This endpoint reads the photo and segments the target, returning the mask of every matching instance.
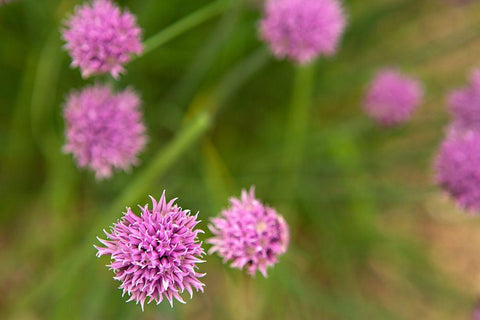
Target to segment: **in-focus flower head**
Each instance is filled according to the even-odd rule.
[[[454,127],[451,127],[440,147],[435,164],[437,182],[454,198],[462,208],[474,212],[480,211],[480,131],[476,130],[460,130]]]
[[[71,93],[65,105],[64,114],[66,125],[66,143],[64,147],[65,152],[72,153],[80,167],[87,167],[96,172],[97,179],[107,178],[111,176],[113,168],[127,170],[133,165],[138,163],[137,155],[143,150],[146,143],[145,127],[142,120],[142,114],[140,110],[140,99],[134,91],[128,89],[115,94],[109,86],[95,85],[86,88],[81,91]]]
[[[126,11],[122,12],[111,0],[93,0],[92,2],[75,8],[75,13],[66,22],[66,28],[63,33],[63,37],[66,42],[65,47],[73,59],[72,66],[81,68],[82,77],[86,77],[96,74],[110,73],[115,79],[124,70],[123,65],[129,61],[132,55],[142,53],[141,34],[141,30],[137,25],[135,16]]]
[[[367,114],[381,125],[386,126],[391,126],[400,124],[410,119],[411,115],[422,102],[423,96],[423,91],[419,81],[402,74],[396,70],[387,68],[377,72],[369,88],[365,98],[364,108]]]
[[[337,45],[346,25],[346,19],[341,4],[338,0],[267,0],[265,6],[265,11],[264,16],[260,23],[260,37],[268,44],[274,55],[278,58],[282,58],[286,57],[300,64],[305,64],[309,62],[320,55],[331,56],[336,52]]]
[[[123,217],[111,227],[111,233],[105,232],[107,239],[98,239],[105,247],[94,246],[98,251],[96,256],[111,255],[111,262],[108,266],[115,274],[114,279],[121,282],[120,288],[124,294],[130,295],[129,301],[134,301],[141,304],[142,310],[147,297],[148,303],[155,301],[158,305],[165,297],[173,307],[173,297],[180,302],[185,303],[180,295],[186,290],[192,298],[193,289],[203,292],[203,283],[198,279],[206,275],[198,272],[198,264],[204,262],[201,258],[204,254],[201,244],[198,240],[198,234],[204,232],[194,227],[200,222],[197,218],[199,214],[191,215],[189,210],[184,210],[175,204],[176,199],[167,201],[164,192],[158,202],[151,197],[153,209],[149,210],[148,205],[141,207],[141,215],[137,216],[128,208]]]
[[[240,199],[234,198],[230,199],[231,206],[227,209],[223,210],[220,217],[212,218],[209,227],[214,236],[206,242],[213,244],[209,251],[209,255],[215,252],[223,259],[224,263],[230,261],[232,267],[241,269],[245,267],[250,275],[254,276],[258,269],[267,278],[267,268],[277,263],[279,256],[286,252],[289,241],[289,229],[284,219],[272,208],[263,205],[260,201],[255,198],[253,186],[249,192],[242,190],[242,194]]]
[[[450,106],[450,110],[453,117],[453,126],[466,129],[470,128],[473,129],[480,129],[480,70],[476,70],[472,73],[470,84],[464,88],[452,92],[449,96],[448,101]]]

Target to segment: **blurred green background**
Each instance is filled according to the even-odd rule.
[[[480,288],[480,220],[464,216],[433,183],[432,160],[448,119],[443,97],[450,88],[461,86],[478,61],[480,49],[480,5],[475,1],[460,5],[452,0],[344,0],[350,23],[337,56],[320,60],[308,68],[299,68],[286,61],[274,61],[257,37],[257,23],[262,13],[260,0],[225,0],[213,5],[210,18],[193,26],[175,24],[200,9],[214,2],[200,1],[117,0],[137,15],[146,40],[161,30],[167,30],[165,44],[129,64],[117,87],[131,86],[142,95],[144,115],[150,139],[139,166],[128,173],[117,173],[111,180],[96,182],[91,172],[77,169],[71,156],[62,153],[63,135],[62,105],[69,91],[103,79],[81,79],[79,70],[69,68],[70,59],[62,47],[60,32],[62,22],[80,0],[19,0],[0,9],[0,319],[330,319],[468,319]],[[292,235],[290,249],[264,280],[260,275],[253,279],[223,265],[216,255],[200,268],[207,273],[205,294],[197,294],[184,305],[147,305],[144,312],[135,304],[126,302],[106,265],[108,258],[95,258],[94,238],[120,216],[125,206],[148,203],[148,193],[158,198],[165,188],[168,197],[178,197],[180,206],[199,212],[204,230],[210,217],[228,204],[228,197],[255,184],[258,196],[283,214],[290,225]],[[363,115],[360,106],[365,88],[376,68],[393,65],[425,81],[426,101],[410,123],[394,129],[380,129]]]

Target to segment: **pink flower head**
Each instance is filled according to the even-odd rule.
[[[436,178],[438,182],[449,194],[455,198],[462,208],[469,210],[476,211],[480,210],[480,131],[476,130],[459,130],[451,127],[445,139],[442,143],[435,162]]]
[[[269,46],[275,56],[279,58],[286,57],[301,64],[306,64],[315,58],[320,55],[331,56],[336,52],[337,45],[346,25],[346,19],[341,5],[338,0],[267,0],[265,6],[265,14],[260,23],[260,36]]]
[[[466,87],[462,89],[454,91],[449,95],[448,101],[450,106],[450,110],[454,118],[453,123],[454,127],[465,128],[480,129],[480,70],[475,70],[472,75],[470,84]]]
[[[142,52],[141,35],[141,30],[137,25],[135,16],[127,11],[123,12],[110,0],[93,0],[92,4],[87,4],[77,7],[74,14],[66,23],[67,28],[63,33],[63,37],[66,42],[65,47],[73,59],[72,66],[81,68],[83,78],[96,74],[110,73],[115,79],[124,70],[123,65],[128,62],[133,54],[139,54]]]
[[[145,127],[142,121],[142,115],[139,109],[140,99],[135,92],[130,89],[114,94],[110,86],[96,85],[71,94],[67,100],[64,112],[66,123],[66,143],[64,147],[65,152],[72,153],[80,167],[88,167],[96,172],[97,179],[107,178],[111,176],[114,168],[127,170],[138,162],[137,156],[143,149],[146,143]]]
[[[289,241],[289,232],[288,227],[284,219],[272,208],[263,205],[260,201],[255,198],[253,186],[249,192],[242,190],[241,199],[233,198],[230,199],[231,206],[227,209],[222,211],[221,217],[211,219],[212,224],[208,226],[214,235],[208,242],[213,245],[209,251],[209,254],[216,252],[222,257],[224,262],[231,261],[232,267],[241,269],[245,267],[252,276],[259,270],[267,278],[267,267],[272,266],[277,263],[278,257],[286,252]]]
[[[364,106],[366,113],[372,118],[382,125],[389,126],[400,124],[408,120],[416,108],[422,103],[423,95],[423,91],[420,83],[416,80],[406,76],[392,69],[385,69],[378,71],[372,82],[367,93]]]
[[[173,307],[173,297],[180,302],[185,303],[180,295],[186,289],[191,298],[194,290],[203,292],[203,283],[197,279],[206,275],[197,272],[198,264],[204,262],[200,259],[204,252],[198,239],[198,234],[204,232],[194,227],[200,222],[197,218],[199,214],[191,215],[189,210],[184,210],[175,204],[176,198],[167,202],[164,193],[157,203],[151,196],[153,209],[149,210],[148,205],[141,207],[141,215],[137,216],[128,208],[124,216],[111,227],[111,233],[104,231],[108,240],[98,239],[105,247],[94,246],[98,251],[96,256],[111,255],[111,263],[107,266],[116,273],[114,279],[122,283],[119,288],[123,290],[123,294],[128,293],[130,297],[127,302],[134,300],[142,305],[142,311],[146,298],[150,299],[147,303],[154,301],[158,304],[166,298]]]

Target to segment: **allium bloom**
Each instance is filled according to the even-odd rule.
[[[364,108],[367,114],[383,126],[390,126],[400,124],[408,120],[416,108],[422,103],[423,95],[423,91],[420,83],[416,80],[406,76],[392,69],[383,69],[378,72],[371,83],[365,98]]]
[[[475,70],[472,75],[470,84],[466,87],[462,89],[454,91],[450,94],[448,99],[450,107],[450,110],[453,116],[453,126],[461,128],[465,128],[480,129],[480,70]]]
[[[66,29],[63,33],[63,37],[66,42],[65,47],[73,59],[72,66],[81,68],[83,78],[95,74],[111,73],[113,77],[117,78],[119,74],[124,71],[123,65],[128,62],[133,54],[139,54],[142,52],[141,35],[141,30],[137,25],[135,16],[126,11],[122,13],[120,9],[109,0],[93,0],[92,4],[87,4],[77,7],[74,14],[66,23]]]
[[[437,181],[449,194],[455,198],[462,208],[473,211],[480,211],[480,131],[476,130],[468,130],[464,131],[451,128],[441,146],[437,156],[435,165]]]
[[[286,57],[301,64],[308,63],[319,55],[332,56],[336,51],[337,45],[346,25],[346,19],[341,5],[338,0],[267,0],[265,6],[265,14],[260,23],[260,36],[270,47],[274,55],[279,58]]]
[[[88,167],[96,172],[96,177],[99,179],[111,177],[113,168],[127,170],[138,162],[137,154],[143,150],[146,142],[145,129],[142,119],[142,115],[139,109],[141,99],[130,89],[114,94],[110,86],[95,85],[71,94],[67,100],[64,112],[66,123],[66,144],[63,148],[65,152],[72,153],[80,167]]]
[[[197,279],[206,275],[197,272],[197,264],[205,261],[200,259],[204,252],[198,239],[198,234],[204,232],[194,227],[200,222],[197,218],[199,214],[191,215],[189,210],[184,210],[175,204],[176,198],[167,203],[164,192],[158,203],[151,196],[153,207],[150,211],[147,205],[140,207],[142,212],[140,217],[135,214],[128,208],[124,216],[111,227],[111,233],[105,232],[108,240],[98,239],[105,247],[94,246],[98,249],[97,256],[111,255],[111,263],[107,266],[116,273],[114,279],[121,282],[120,288],[131,297],[126,302],[134,300],[143,307],[147,298],[149,303],[155,300],[158,305],[165,297],[173,307],[173,298],[185,304],[180,294],[187,290],[191,298],[194,290],[203,292],[203,283]]]
[[[222,257],[224,262],[231,261],[232,267],[241,269],[245,267],[250,275],[254,276],[258,269],[267,278],[267,267],[272,266],[277,263],[277,258],[286,251],[289,241],[289,232],[288,227],[284,219],[272,208],[263,205],[260,201],[255,198],[253,186],[249,192],[242,190],[241,199],[233,198],[230,199],[231,206],[227,209],[222,211],[221,217],[211,219],[212,224],[208,225],[214,236],[206,242],[212,244],[209,254],[216,252]]]

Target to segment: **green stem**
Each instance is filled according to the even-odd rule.
[[[196,11],[176,22],[170,26],[162,30],[148,39],[144,43],[144,48],[142,56],[150,52],[176,37],[215,16],[223,12],[228,7],[226,1],[218,0]]]
[[[300,169],[302,164],[304,147],[309,120],[311,105],[312,107],[313,86],[315,69],[313,64],[308,66],[297,66],[294,82],[292,97],[289,115],[287,121],[286,137],[282,167],[282,173],[290,178],[285,180],[288,184],[288,190],[294,190],[297,183]]]
[[[195,141],[207,131],[211,124],[211,115],[206,112],[201,112],[197,114],[177,137],[161,151],[159,151],[148,167],[138,174],[133,182],[126,188],[123,191],[112,204],[106,215],[102,222],[98,224],[100,229],[107,225],[118,215],[118,211],[128,205],[133,204],[137,202],[148,193],[153,183],[158,180],[159,176],[163,175],[180,157]],[[94,234],[98,234],[98,230],[94,230]]]

